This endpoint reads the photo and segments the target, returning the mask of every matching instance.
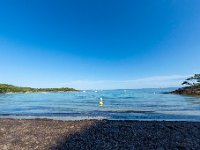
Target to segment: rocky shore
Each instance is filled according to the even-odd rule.
[[[188,95],[192,95],[196,96],[194,95],[198,96],[199,95],[200,97],[200,86],[190,86],[186,87],[180,88],[174,91],[168,93],[173,94],[178,94]]]
[[[163,121],[159,122],[153,121],[150,122],[146,121],[119,121],[97,120],[69,121],[61,121],[42,119],[25,120],[13,119],[0,119],[0,149],[3,150],[30,150],[35,149],[39,150],[58,149],[64,150],[65,149],[79,149],[77,150],[86,149],[92,149],[96,150],[109,149],[131,149],[129,150],[138,149],[155,149],[159,150],[172,149],[181,149],[185,150],[190,149],[200,149],[200,122],[167,122]]]

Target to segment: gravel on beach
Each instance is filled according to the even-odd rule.
[[[35,119],[29,120],[21,119],[0,119],[0,150],[30,150],[34,149],[41,150],[53,150],[60,149],[62,150],[67,149],[71,150],[75,149],[82,150],[86,150],[91,149],[98,150],[120,149],[135,150],[139,149],[143,150],[147,149],[158,150],[172,149],[177,150],[188,150],[192,149],[196,150],[200,149],[200,122],[183,122],[151,121],[125,121],[93,120],[71,121],[63,121],[43,119]]]

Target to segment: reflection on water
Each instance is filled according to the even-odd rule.
[[[184,96],[169,94],[162,94],[162,92],[167,91],[174,90],[172,89],[142,89],[138,90],[121,90],[99,91],[72,92],[64,93],[36,93],[14,94],[0,94],[0,117],[12,117],[17,118],[21,117],[26,118],[32,118],[36,117],[45,118],[50,118],[67,120],[82,119],[108,119],[147,120],[189,120],[200,121],[200,97],[194,97]],[[99,107],[99,98],[102,97],[104,104],[102,108]]]

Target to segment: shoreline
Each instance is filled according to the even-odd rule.
[[[0,118],[0,149],[47,149],[116,149],[158,149],[162,150],[167,149],[200,149],[200,122],[172,121],[143,121],[121,120],[94,120],[68,121],[45,119],[4,119]]]
[[[140,119],[142,118],[138,119],[113,119],[107,118],[103,116],[84,116],[86,117],[80,116],[60,116],[62,117],[56,116],[49,117],[45,116],[15,116],[5,114],[5,115],[0,116],[0,119],[6,119],[23,120],[44,120],[61,121],[94,121],[103,121],[101,120],[108,121],[133,121],[150,122],[193,122],[200,123],[200,119],[175,119],[177,118],[171,119]]]

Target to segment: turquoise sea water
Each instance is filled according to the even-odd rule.
[[[60,93],[32,93],[4,94],[0,94],[0,118],[48,118],[66,120],[95,119],[106,119],[129,120],[177,120],[200,121],[200,97],[196,97],[184,96],[169,94],[162,94],[162,92],[167,91],[174,90],[173,89],[168,89],[149,89],[127,90],[115,90],[93,91],[88,91]],[[104,104],[103,107],[99,107],[99,100],[102,96]]]

